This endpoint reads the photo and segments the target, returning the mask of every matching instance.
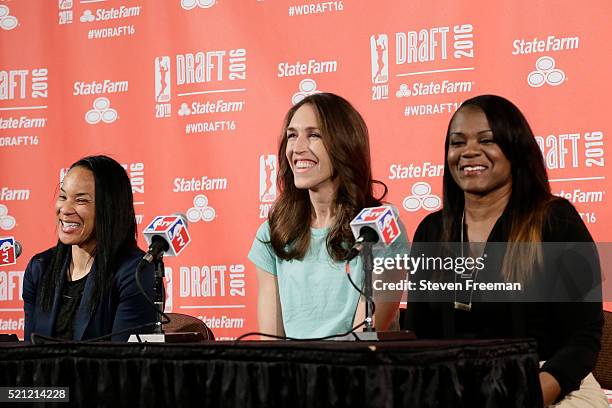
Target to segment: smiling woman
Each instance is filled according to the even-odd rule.
[[[413,254],[441,255],[449,253],[451,247],[460,249],[461,259],[464,250],[473,255],[487,257],[481,270],[472,270],[467,276],[450,271],[450,276],[440,271],[430,275],[440,281],[447,279],[452,283],[470,283],[471,287],[482,287],[485,281],[508,285],[518,284],[526,291],[514,294],[510,303],[506,297],[485,297],[489,302],[476,300],[492,293],[487,286],[482,290],[450,291],[454,301],[441,301],[425,294],[421,302],[409,297],[406,318],[406,328],[414,330],[419,338],[536,338],[541,365],[540,383],[545,406],[561,401],[558,407],[607,406],[601,390],[591,374],[600,347],[603,322],[599,267],[590,266],[598,257],[591,235],[572,204],[551,194],[544,160],[529,124],[518,108],[508,100],[494,95],[481,95],[465,101],[451,119],[446,136],[442,210],[429,215],[419,225],[414,236]],[[550,288],[560,288],[574,295],[551,299],[536,295],[525,302],[519,295],[544,287],[543,295]],[[503,250],[496,254],[495,244],[500,244]],[[585,300],[584,295],[591,292],[597,295]],[[415,277],[428,272],[415,270]],[[558,247],[550,243],[562,242]]]
[[[95,234],[93,234],[95,222],[95,182],[93,174],[90,170],[82,167],[75,167],[66,175],[60,187],[60,192],[56,204],[56,210],[58,218],[58,237],[61,242],[68,245],[76,245],[83,249],[88,253],[93,253],[96,246]]]
[[[261,224],[248,257],[257,267],[259,289],[258,314],[260,331],[273,335],[300,338],[323,337],[346,332],[364,319],[363,301],[346,277],[344,259],[354,242],[349,223],[363,207],[381,206],[383,197],[374,197],[373,187],[376,182],[371,175],[368,129],[362,117],[348,101],[334,94],[318,93],[307,97],[292,107],[286,115],[280,141],[278,182],[281,193],[271,212],[269,220]],[[401,291],[397,291],[397,298],[391,296],[376,302],[375,320],[377,329],[385,330],[392,325],[396,315]],[[406,231],[400,223],[401,235],[391,246],[384,248],[380,245],[374,247],[375,257],[386,258],[407,253]],[[351,276],[361,286],[364,278],[361,260],[357,258],[350,263]]]
[[[155,312],[147,303],[137,287],[134,276],[136,266],[144,254],[136,245],[136,225],[130,181],[123,167],[113,159],[105,156],[90,156],[82,159],[73,164],[60,185],[56,206],[58,242],[55,247],[34,256],[28,265],[24,275],[23,295],[25,318],[24,338],[28,341],[33,333],[70,340],[84,340],[155,322]],[[141,280],[148,296],[153,295],[153,271],[143,271]],[[130,332],[113,336],[113,340],[126,340]]]

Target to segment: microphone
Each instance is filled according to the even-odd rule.
[[[346,258],[347,262],[351,260],[361,252],[364,242],[376,243],[380,241],[387,246],[393,243],[401,234],[397,220],[391,206],[381,206],[377,207],[365,208],[351,221],[350,226],[356,241]]]
[[[0,266],[4,266],[11,265],[15,264],[17,259],[21,255],[23,247],[20,242],[14,239],[14,237],[7,237],[1,238],[0,236]]]
[[[164,254],[168,256],[177,256],[188,245],[191,240],[187,230],[188,222],[186,216],[180,212],[169,216],[156,216],[143,232],[146,241],[149,245],[149,249],[143,260],[152,263],[160,258]]]

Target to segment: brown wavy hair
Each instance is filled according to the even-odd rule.
[[[494,95],[480,95],[463,102],[458,111],[467,108],[477,108],[485,114],[495,141],[511,164],[512,188],[506,210],[510,219],[509,244],[507,248],[502,267],[503,276],[507,282],[525,282],[529,280],[534,267],[542,264],[542,251],[541,247],[542,231],[551,203],[557,199],[551,193],[543,157],[530,126],[522,113],[513,103],[502,97]],[[446,159],[449,147],[450,125],[456,114],[449,121],[445,145],[445,161],[443,183],[443,223],[442,242],[455,241],[461,237],[458,230],[464,209],[464,193],[453,179]],[[525,243],[534,243],[534,245],[525,245]]]
[[[349,223],[363,207],[379,206],[387,191],[386,184],[372,179],[368,130],[363,118],[349,102],[340,96],[329,93],[318,93],[309,96],[293,106],[285,116],[278,150],[279,170],[277,181],[280,194],[270,213],[269,222],[271,237],[271,244],[277,256],[283,260],[303,259],[310,245],[310,229],[314,211],[310,201],[308,189],[296,189],[293,173],[286,155],[287,138],[286,131],[294,115],[299,108],[307,104],[312,106],[316,114],[323,143],[329,155],[333,170],[333,178],[338,180],[338,189],[335,199],[335,222],[328,233],[326,245],[329,254],[336,262],[344,259],[354,240]],[[373,184],[382,184],[384,191],[378,199],[373,196]]]

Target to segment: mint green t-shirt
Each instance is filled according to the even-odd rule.
[[[285,261],[277,257],[270,243],[270,232],[268,220],[259,227],[248,257],[257,267],[272,274],[277,277],[284,328],[286,336],[298,338],[314,338],[345,333],[352,328],[360,294],[352,286],[346,276],[344,262],[334,261],[327,252],[326,241],[329,230],[328,228],[317,229],[311,228],[311,239],[309,249],[302,260]],[[408,247],[405,229],[400,221],[401,235],[389,248],[377,243],[373,248],[373,256],[378,257],[393,257],[397,254],[408,254]],[[351,277],[359,287],[363,286],[363,272],[361,258],[357,257],[350,264]]]

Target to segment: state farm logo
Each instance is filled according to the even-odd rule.
[[[191,109],[189,108],[187,103],[182,103],[178,111],[177,112],[179,116],[187,116],[191,115]]]
[[[171,96],[170,69],[170,58],[167,56],[164,56],[155,58],[155,101],[160,103],[170,101]]]
[[[106,123],[112,123],[118,118],[118,114],[116,110],[110,107],[110,102],[108,98],[104,97],[100,97],[95,100],[93,104],[93,108],[86,113],[85,118],[86,122],[93,125],[98,123],[102,121]]]
[[[431,194],[431,186],[425,182],[417,182],[412,187],[412,195],[405,198],[403,204],[404,209],[409,212],[415,212],[422,208],[428,211],[434,211],[440,208],[441,204],[441,200],[437,195]]]
[[[279,78],[299,76],[309,76],[317,74],[332,73],[337,72],[338,68],[338,62],[335,60],[326,60],[328,61],[320,60],[310,59],[304,63],[298,60],[296,63],[282,62],[278,64],[278,72],[277,77]]]
[[[208,199],[204,194],[196,195],[193,201],[194,207],[188,209],[186,213],[188,220],[193,223],[197,222],[201,220],[205,222],[211,222],[216,217],[216,213],[214,209],[208,205]]]
[[[181,7],[186,10],[190,10],[196,7],[197,6],[201,8],[209,8],[216,4],[216,0],[181,0]]]
[[[8,214],[8,207],[2,204],[0,204],[0,228],[3,230],[10,230],[14,228],[16,224],[16,219],[12,216]]]
[[[294,105],[298,103],[306,97],[313,94],[318,93],[317,86],[316,82],[312,79],[306,78],[300,82],[299,87],[299,91],[292,96],[292,102]]]
[[[121,6],[117,8],[114,7],[109,9],[97,9],[95,13],[88,9],[84,10],[82,16],[81,14],[80,21],[83,23],[90,23],[96,21],[105,21],[135,17],[139,16],[141,12],[141,6],[133,6],[129,7]]]
[[[16,28],[18,24],[18,20],[15,16],[11,16],[8,6],[4,5],[0,5],[0,28],[7,31]]]
[[[388,55],[388,36],[384,34],[378,34],[377,36],[373,35],[370,37],[371,53],[372,77],[372,84],[382,84],[388,82],[389,72],[388,66],[389,62]]]
[[[428,82],[414,82],[411,87],[404,83],[400,84],[399,88],[396,92],[396,98],[407,98],[411,96],[417,96],[434,95],[458,93],[466,93],[471,92],[474,84],[474,81],[453,81],[445,80],[441,82],[432,81]]]
[[[535,62],[536,70],[529,73],[527,79],[528,85],[535,88],[543,86],[545,83],[553,86],[557,86],[561,84],[565,81],[565,73],[561,69],[555,68],[555,60],[549,56],[542,56]]]
[[[80,21],[84,23],[87,22],[91,22],[95,21],[95,17],[92,12],[91,10],[87,9],[86,8],[80,18]]]
[[[73,82],[73,96],[92,95],[100,94],[123,93],[128,92],[129,88],[129,82],[126,80],[114,81],[107,79],[100,81],[95,80],[90,82],[80,81]]]

